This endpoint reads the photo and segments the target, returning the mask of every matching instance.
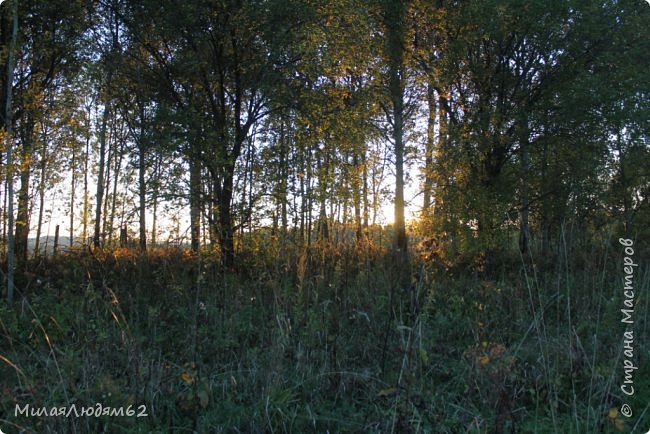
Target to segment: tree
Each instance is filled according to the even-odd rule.
[[[12,306],[14,297],[14,243],[13,226],[14,222],[13,211],[14,196],[13,183],[13,157],[12,150],[13,122],[12,115],[13,107],[12,103],[15,61],[15,54],[18,31],[18,0],[13,0],[12,11],[12,27],[9,48],[7,53],[4,107],[5,145],[6,153],[8,201],[8,237],[7,260],[7,303]]]
[[[135,145],[134,153],[137,157],[138,188],[139,242],[139,247],[142,252],[146,251],[147,245],[146,221],[148,184],[146,180],[150,157],[153,152],[152,146],[153,130],[152,122],[156,107],[155,94],[154,89],[146,84],[155,79],[143,65],[149,64],[152,59],[147,53],[140,50],[125,53],[119,69],[119,77],[117,78],[123,85],[118,87],[123,91],[118,91],[117,102],[122,117],[128,126],[130,139]],[[134,51],[139,47],[133,47]],[[154,236],[152,241],[156,241]]]
[[[198,161],[190,161],[191,173],[198,174],[204,166],[210,178],[210,193],[202,198],[208,207],[209,224],[213,233],[217,234],[223,262],[229,267],[234,262],[234,242],[233,193],[236,167],[254,124],[269,114],[271,90],[280,83],[282,66],[286,61],[274,51],[272,38],[274,21],[273,8],[261,8],[254,2],[218,3],[169,5],[161,12],[157,5],[144,2],[132,7],[123,15],[138,43],[151,54],[160,69],[159,76],[164,77],[168,103],[173,105],[193,140],[188,145],[188,156]],[[156,35],[157,43],[152,42],[151,32]],[[174,56],[170,56],[170,47],[174,47]]]
[[[386,118],[390,127],[390,137],[394,148],[395,164],[395,220],[394,224],[395,234],[394,244],[396,249],[406,257],[407,247],[407,240],[405,222],[404,173],[405,144],[404,139],[406,121],[410,111],[406,105],[405,88],[407,84],[408,66],[406,62],[408,44],[407,33],[408,29],[407,18],[409,2],[404,0],[397,1],[383,1],[381,5],[382,11],[384,38],[384,55],[387,68],[385,86],[387,93],[387,103],[384,107]]]
[[[546,232],[566,218],[575,218],[597,208],[597,201],[584,199],[602,196],[597,181],[607,154],[608,133],[603,128],[613,108],[621,104],[612,91],[595,94],[589,89],[607,89],[619,87],[619,92],[634,92],[635,85],[623,91],[617,83],[633,83],[634,68],[614,67],[613,53],[636,52],[635,41],[639,41],[638,24],[627,4],[588,4],[571,1],[558,1],[552,5],[507,3],[487,1],[468,4],[446,3],[442,46],[445,50],[427,65],[440,65],[439,84],[439,107],[445,108],[446,116],[440,116],[440,130],[447,129],[436,151],[435,221],[440,230],[466,234],[468,244],[476,235],[483,250],[501,243],[514,214],[518,214],[520,248],[527,252],[532,231],[544,226]],[[615,29],[616,38],[602,38],[603,33]],[[617,79],[612,78],[611,71],[616,71]]]
[[[99,76],[99,100],[103,106],[103,110],[99,130],[99,152],[98,171],[96,189],[96,196],[93,238],[93,246],[99,249],[103,237],[102,224],[102,208],[105,197],[105,184],[108,180],[105,173],[107,167],[106,160],[109,121],[114,111],[114,95],[113,80],[117,63],[120,57],[120,46],[121,24],[115,8],[116,4],[107,4],[105,9],[107,19],[103,28],[106,33],[96,38],[103,46],[99,47],[102,54],[101,67],[97,72]]]
[[[16,254],[19,261],[24,262],[27,257],[30,222],[30,184],[35,141],[37,132],[35,128],[40,114],[45,106],[44,96],[47,91],[62,85],[62,80],[66,75],[74,73],[79,66],[78,55],[84,32],[89,23],[80,2],[55,1],[35,4],[25,4],[19,12],[24,16],[22,30],[22,44],[17,61],[18,78],[17,111],[21,166],[20,173],[21,184],[19,189],[16,222]]]

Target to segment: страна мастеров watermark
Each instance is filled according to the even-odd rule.
[[[624,274],[623,281],[623,308],[621,309],[622,317],[621,322],[627,325],[623,335],[623,363],[624,377],[620,389],[626,395],[631,397],[634,393],[634,373],[638,368],[634,362],[634,310],[635,304],[634,281],[634,272],[639,263],[635,263],[633,241],[630,239],[619,238],[619,243],[624,247],[623,270]],[[628,403],[623,403],[620,412],[627,417],[632,417],[632,410]]]

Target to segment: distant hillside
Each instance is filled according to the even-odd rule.
[[[39,250],[42,254],[44,252],[48,254],[52,254],[54,247],[54,236],[45,236],[40,238],[39,245]],[[70,247],[70,236],[60,236],[58,242],[59,250],[64,250]],[[36,244],[36,238],[28,238],[28,248],[30,252],[34,251]],[[78,246],[82,244],[82,239],[77,237],[74,241],[74,245]]]

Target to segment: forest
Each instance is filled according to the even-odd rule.
[[[642,0],[154,0],[4,0],[0,10],[0,433],[646,433],[650,426],[650,3]]]

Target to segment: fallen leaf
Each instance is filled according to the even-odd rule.
[[[195,380],[192,376],[192,375],[187,372],[183,372],[180,377],[182,381],[183,381],[187,384],[190,385],[194,384]]]

